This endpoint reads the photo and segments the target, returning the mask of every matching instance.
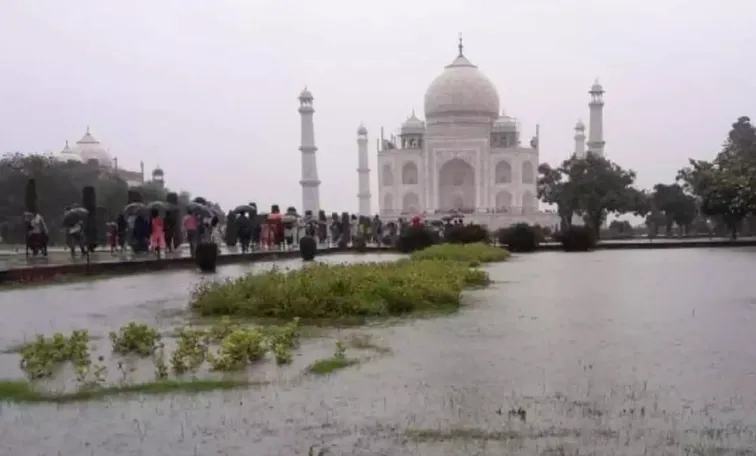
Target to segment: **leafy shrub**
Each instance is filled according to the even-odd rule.
[[[489,283],[486,272],[472,269],[466,263],[436,260],[402,260],[394,263],[377,263],[342,265],[315,264],[304,269],[285,272],[275,269],[265,273],[199,285],[192,294],[191,307],[201,315],[225,315],[255,317],[330,319],[375,317],[402,314],[409,312],[460,306],[460,293],[465,287]]]
[[[463,262],[474,266],[483,263],[501,261],[508,259],[510,255],[508,251],[502,248],[482,243],[477,243],[473,244],[439,244],[420,251],[414,252],[411,258],[414,260],[434,260]]]
[[[596,242],[595,236],[592,230],[587,226],[572,226],[560,232],[555,235],[556,240],[562,244],[564,252],[583,252],[592,250],[595,246]]]
[[[31,380],[52,376],[56,369],[65,362],[71,362],[77,370],[81,368],[86,368],[90,363],[89,341],[90,341],[88,332],[84,330],[75,330],[67,337],[61,333],[57,333],[48,338],[38,334],[34,342],[24,345],[21,349],[21,368]]]
[[[409,226],[398,238],[396,245],[397,250],[403,253],[410,253],[415,251],[424,249],[432,245],[436,244],[439,240],[436,234],[431,230],[423,226]]]
[[[317,251],[317,243],[314,237],[308,236],[304,236],[300,241],[300,252],[301,258],[305,261],[313,261],[316,255]]]
[[[538,244],[543,240],[536,226],[532,226],[526,223],[520,223],[498,230],[497,237],[499,244],[506,246],[510,252],[530,252],[534,251],[538,248]]]
[[[160,339],[158,331],[145,324],[140,324],[131,322],[120,328],[117,332],[113,331],[109,334],[113,349],[115,353],[126,355],[131,354],[142,356],[149,356],[154,352]]]
[[[474,243],[484,243],[489,242],[489,231],[484,227],[477,224],[471,224],[463,225],[451,225],[447,227],[444,233],[444,242],[465,244]]]

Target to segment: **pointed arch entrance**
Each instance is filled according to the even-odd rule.
[[[454,210],[471,210],[475,208],[476,202],[475,179],[475,171],[473,167],[462,159],[455,158],[444,163],[439,171],[438,184],[438,205],[439,209],[447,211]]]

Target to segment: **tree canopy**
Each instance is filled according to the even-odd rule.
[[[547,164],[539,165],[538,195],[544,202],[556,205],[563,229],[570,227],[574,215],[581,216],[597,235],[608,214],[612,213],[619,214],[630,212],[640,213],[644,210],[645,196],[634,185],[636,176],[634,171],[625,169],[605,158],[589,152],[585,158],[573,157],[565,161],[556,169]]]
[[[105,220],[112,220],[123,210],[128,200],[128,184],[114,173],[103,171],[95,165],[72,162],[61,162],[47,156],[39,155],[24,155],[16,153],[0,157],[0,224],[3,238],[9,241],[22,242],[23,237],[19,238],[18,226],[24,212],[29,205],[27,186],[30,179],[35,181],[37,210],[45,219],[53,237],[56,237],[65,208],[70,205],[82,203],[82,191],[84,187],[91,186],[95,189],[98,211]],[[143,201],[165,201],[167,194],[170,190],[154,183],[147,183],[135,190],[142,194]],[[179,199],[180,204],[189,202],[191,196],[186,192],[181,192]]]
[[[712,161],[697,160],[689,159],[689,165],[678,172],[677,180],[682,183],[682,188],[696,199],[703,214],[721,219],[729,229],[733,238],[737,236],[737,231],[744,219],[756,211],[756,130],[748,117],[739,117],[732,127],[721,150]]]

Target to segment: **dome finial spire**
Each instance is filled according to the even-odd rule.
[[[459,57],[463,57],[463,50],[464,48],[462,35],[461,31],[458,35],[458,49],[459,53],[458,55]]]

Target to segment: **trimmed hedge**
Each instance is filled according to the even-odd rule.
[[[398,239],[396,245],[397,250],[403,253],[409,253],[429,247],[437,243],[438,239],[435,233],[423,226],[409,226],[404,233],[401,234]]]
[[[596,240],[594,232],[587,226],[572,226],[558,233],[554,236],[557,241],[561,243],[565,252],[586,252],[592,250],[596,244]]]
[[[444,232],[444,241],[450,243],[459,243],[463,244],[478,243],[488,243],[490,239],[488,230],[483,226],[475,224],[467,224],[465,225],[450,225]]]
[[[526,223],[519,223],[497,231],[497,241],[502,245],[506,246],[510,252],[531,252],[536,251],[542,239],[538,227],[530,225]]]

